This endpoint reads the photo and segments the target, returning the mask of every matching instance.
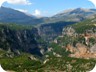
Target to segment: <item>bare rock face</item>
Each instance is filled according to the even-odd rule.
[[[88,47],[80,43],[77,43],[76,46],[76,48],[71,45],[68,44],[66,48],[66,50],[71,52],[70,56],[69,54],[70,57],[81,58],[89,59],[90,58],[96,58],[96,51],[93,49],[96,49],[96,43],[91,49],[91,53],[89,49],[88,51]],[[95,51],[94,53],[92,52]]]
[[[76,48],[73,48],[78,50],[74,50],[76,51],[72,54],[70,54],[71,57],[82,58],[83,58],[84,55],[87,54],[87,50],[88,51],[86,46],[82,44],[78,43],[76,46]]]
[[[66,48],[66,50],[71,52],[72,53],[76,52],[75,51],[75,49],[72,45],[68,44]]]
[[[96,44],[94,45],[90,48],[91,53],[96,53]]]
[[[80,54],[84,54],[87,53],[88,49],[85,45],[78,43],[77,42],[76,47],[78,50]]]
[[[72,27],[66,27],[68,28],[63,28],[63,32],[62,33],[63,35],[72,36],[74,35],[75,31]]]
[[[76,44],[76,48],[69,44],[68,44],[66,49],[72,53],[76,53],[83,54],[87,53],[88,49],[85,45],[78,43]]]

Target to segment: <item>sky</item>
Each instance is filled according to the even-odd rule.
[[[96,0],[89,0],[91,1],[87,0],[0,0],[0,6],[2,6],[12,8],[23,12],[32,14],[36,16],[51,16],[63,11],[67,9],[80,8],[95,8],[96,6]]]

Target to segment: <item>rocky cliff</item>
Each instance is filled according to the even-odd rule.
[[[16,54],[20,54],[21,52],[25,52],[33,54],[40,55],[41,57],[42,53],[41,51],[45,52],[44,51],[45,46],[46,46],[41,38],[38,33],[38,30],[36,28],[32,27],[32,29],[30,26],[30,28],[22,26],[16,25],[0,25],[0,48],[5,50],[9,52],[12,52]]]
[[[38,27],[39,29],[39,33],[40,35],[44,40],[50,42],[48,41],[52,41],[57,37],[61,35],[62,35],[62,31],[65,26],[70,25],[75,23],[77,22],[65,22],[61,21],[63,22],[58,22],[54,23],[56,22],[52,23],[49,23],[43,24]]]

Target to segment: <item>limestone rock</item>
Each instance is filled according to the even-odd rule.
[[[96,44],[94,45],[90,48],[91,53],[96,53]]]
[[[76,46],[80,54],[84,54],[87,53],[88,49],[86,46],[80,43],[77,43]]]

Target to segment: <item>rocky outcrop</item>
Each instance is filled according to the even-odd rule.
[[[63,33],[63,35],[72,36],[75,34],[75,30],[71,27],[66,27],[64,28],[63,29],[62,35]]]
[[[88,49],[88,47],[80,43],[78,43],[77,42],[76,47],[80,54],[84,54],[87,53]]]
[[[94,44],[90,49],[91,53],[96,53],[96,44]]]
[[[66,48],[66,50],[71,52],[72,53],[76,52],[76,47],[75,49],[72,45],[68,44]]]
[[[77,42],[76,47],[74,47],[71,45],[67,45],[66,50],[71,52],[72,53],[68,55],[71,57],[80,58],[90,59],[88,58],[96,58],[96,53],[94,53],[90,52],[89,48],[83,44],[79,43],[78,44]]]

